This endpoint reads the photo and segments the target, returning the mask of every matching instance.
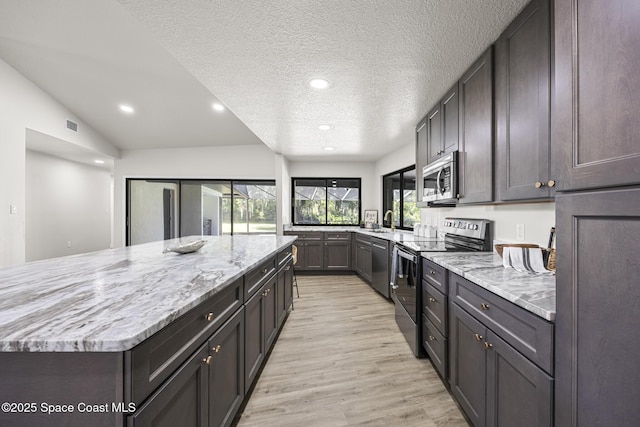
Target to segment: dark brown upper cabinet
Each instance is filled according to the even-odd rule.
[[[426,117],[416,126],[416,174],[418,178],[416,180],[417,198],[418,206],[427,206],[426,202],[423,203],[422,199],[423,193],[423,188],[422,171],[423,167],[427,165],[427,134]]]
[[[553,198],[555,191],[555,179],[550,173],[551,130],[550,125],[550,48],[551,38],[549,0],[533,0],[507,28],[495,43],[495,92],[496,114],[496,187],[497,199],[502,201],[548,199]]]
[[[445,154],[458,150],[459,105],[458,100],[458,82],[454,86],[448,90],[442,99],[432,109],[427,115],[427,164],[436,160]]]
[[[493,202],[493,155],[494,137],[493,114],[493,46],[490,46],[463,75],[459,82],[459,155],[458,159],[459,187],[459,204]]]
[[[568,0],[556,0],[554,9],[555,29],[554,59],[555,63],[553,145],[555,153],[552,160],[554,174],[557,178],[557,191],[600,188],[625,185],[640,184],[640,73],[640,24],[640,2],[633,0],[584,1]]]

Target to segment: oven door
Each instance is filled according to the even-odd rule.
[[[418,263],[417,256],[398,247],[397,250],[397,267],[393,290],[395,302],[400,305],[409,316],[415,325],[417,322],[417,285],[419,282]]]

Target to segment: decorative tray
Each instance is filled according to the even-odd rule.
[[[162,253],[175,252],[180,254],[184,254],[194,252],[202,248],[206,244],[206,240],[199,239],[188,243],[183,243],[175,245],[170,246],[164,249]]]

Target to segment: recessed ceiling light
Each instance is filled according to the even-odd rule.
[[[324,146],[323,149],[327,151],[331,151],[335,150],[335,147],[331,146]]]
[[[120,110],[125,113],[130,114],[134,113],[134,111],[133,107],[130,106],[125,104],[121,104],[119,107]]]
[[[104,164],[105,162],[104,160],[100,160],[96,159],[98,160],[94,160],[94,163],[99,164]]]
[[[221,112],[225,110],[225,108],[222,104],[218,103],[214,103],[212,106],[213,109],[218,112]]]
[[[332,125],[324,124],[318,126],[318,129],[325,131],[332,129],[333,127]]]
[[[324,89],[328,87],[330,82],[326,80],[321,78],[315,78],[311,80],[310,79],[309,85],[314,88],[317,89]]]

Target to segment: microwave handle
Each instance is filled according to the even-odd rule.
[[[440,178],[444,168],[441,168],[438,173],[437,176],[436,180],[437,190],[437,194],[440,195],[442,194],[442,190],[440,186]]]

